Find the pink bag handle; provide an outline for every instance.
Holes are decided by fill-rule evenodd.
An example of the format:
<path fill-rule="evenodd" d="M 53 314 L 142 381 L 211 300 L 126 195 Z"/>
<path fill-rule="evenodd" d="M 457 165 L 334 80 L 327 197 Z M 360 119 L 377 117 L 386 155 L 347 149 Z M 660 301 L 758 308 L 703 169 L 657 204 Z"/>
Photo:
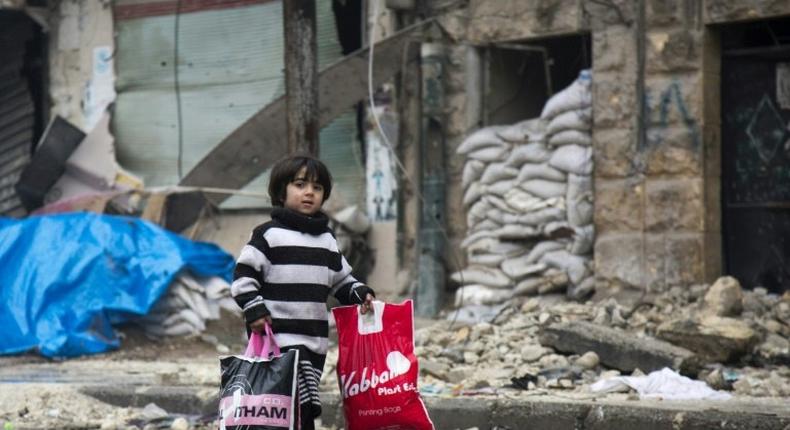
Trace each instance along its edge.
<path fill-rule="evenodd" d="M 274 335 L 272 330 L 270 324 L 265 324 L 265 335 L 258 332 L 252 332 L 244 355 L 250 357 L 258 357 L 269 358 L 271 353 L 275 356 L 279 356 L 281 352 L 279 347 L 274 339 Z"/>

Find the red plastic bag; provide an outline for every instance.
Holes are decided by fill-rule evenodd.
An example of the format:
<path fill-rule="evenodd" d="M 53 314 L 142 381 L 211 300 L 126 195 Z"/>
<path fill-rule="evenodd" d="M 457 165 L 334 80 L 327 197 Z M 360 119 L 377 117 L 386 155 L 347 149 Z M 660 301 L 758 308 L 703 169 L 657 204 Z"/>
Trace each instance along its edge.
<path fill-rule="evenodd" d="M 413 344 L 413 305 L 411 299 L 401 304 L 388 304 L 378 301 L 373 301 L 373 311 L 361 316 L 358 305 L 339 307 L 332 310 L 336 322 L 339 342 L 339 352 L 337 369 L 338 379 L 343 400 L 347 430 L 429 430 L 434 428 L 417 388 L 418 366 Z"/>

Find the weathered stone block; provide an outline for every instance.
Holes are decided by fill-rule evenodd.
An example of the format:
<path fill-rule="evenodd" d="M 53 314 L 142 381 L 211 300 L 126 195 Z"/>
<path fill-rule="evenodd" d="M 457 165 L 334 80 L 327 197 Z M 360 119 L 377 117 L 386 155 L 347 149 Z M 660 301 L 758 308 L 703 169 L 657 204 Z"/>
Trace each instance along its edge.
<path fill-rule="evenodd" d="M 736 319 L 713 316 L 707 316 L 697 319 L 680 319 L 667 322 L 658 327 L 657 334 L 661 338 L 695 352 L 703 359 L 712 362 L 727 362 L 732 361 L 748 352 L 757 343 L 758 335 L 744 322 Z"/>
<path fill-rule="evenodd" d="M 631 234 L 611 234 L 598 236 L 595 245 L 594 253 L 596 277 L 604 279 L 611 283 L 637 286 L 642 285 L 643 278 L 641 272 L 643 248 L 641 233 Z"/>
<path fill-rule="evenodd" d="M 594 200 L 595 211 L 594 218 L 596 231 L 602 234 L 613 232 L 626 232 L 641 231 L 643 224 L 643 203 L 644 189 L 641 182 L 635 183 L 625 180 L 596 180 L 594 184 L 595 193 Z"/>
<path fill-rule="evenodd" d="M 697 1 L 681 0 L 648 0 L 646 3 L 646 20 L 649 27 L 653 28 L 658 27 L 683 26 L 686 28 L 697 28 L 701 19 L 702 11 L 701 2 Z"/>
<path fill-rule="evenodd" d="M 597 77 L 600 72 L 622 70 L 628 64 L 631 69 L 635 69 L 635 43 L 632 30 L 624 26 L 611 26 L 601 30 L 593 32 L 592 42 L 593 66 L 593 76 Z"/>
<path fill-rule="evenodd" d="M 604 2 L 583 1 L 583 9 L 590 22 L 589 24 L 592 29 L 596 31 L 613 26 L 632 26 L 635 20 L 636 2 L 625 0 L 612 0 Z"/>
<path fill-rule="evenodd" d="M 675 73 L 682 71 L 699 70 L 702 66 L 702 33 L 698 31 L 691 31 L 684 29 L 665 31 L 652 31 L 647 34 L 646 53 L 646 70 L 650 73 L 666 72 Z"/>
<path fill-rule="evenodd" d="M 698 127 L 674 126 L 654 126 L 647 130 L 645 147 L 639 152 L 645 159 L 645 170 L 650 176 L 667 175 L 702 176 L 702 164 L 703 138 Z"/>
<path fill-rule="evenodd" d="M 703 107 L 703 90 L 702 73 L 685 73 L 681 74 L 675 74 L 670 77 L 653 75 L 647 77 L 645 89 L 645 124 L 651 127 L 666 127 L 670 125 L 677 125 L 686 127 L 690 130 L 695 130 L 699 133 Z"/>
<path fill-rule="evenodd" d="M 471 0 L 468 7 L 469 25 L 466 37 L 473 43 L 480 43 L 501 40 L 513 40 L 534 37 L 538 35 L 560 34 L 576 32 L 582 29 L 581 11 L 578 3 L 574 0 Z"/>
<path fill-rule="evenodd" d="M 624 178 L 633 175 L 635 172 L 634 160 L 635 154 L 635 137 L 631 128 L 619 128 L 615 129 L 596 129 L 593 134 L 593 154 L 595 166 L 594 173 L 597 178 Z"/>
<path fill-rule="evenodd" d="M 631 73 L 615 73 L 607 72 L 594 75 L 592 88 L 593 96 L 593 110 L 594 128 L 630 128 L 636 113 L 635 75 Z"/>
<path fill-rule="evenodd" d="M 674 285 L 689 285 L 703 282 L 703 238 L 701 234 L 651 234 L 646 236 L 646 253 L 644 273 L 645 283 L 648 287 L 659 291 Z"/>
<path fill-rule="evenodd" d="M 704 208 L 703 204 L 702 179 L 677 179 L 675 180 L 648 180 L 646 185 L 647 201 L 645 212 L 645 229 L 650 232 L 660 232 L 703 231 Z"/>
<path fill-rule="evenodd" d="M 730 21 L 751 20 L 762 18 L 776 17 L 790 14 L 790 2 L 783 0 L 757 0 L 743 1 L 721 0 L 708 0 L 704 2 L 704 8 L 705 24 L 722 23 Z"/>

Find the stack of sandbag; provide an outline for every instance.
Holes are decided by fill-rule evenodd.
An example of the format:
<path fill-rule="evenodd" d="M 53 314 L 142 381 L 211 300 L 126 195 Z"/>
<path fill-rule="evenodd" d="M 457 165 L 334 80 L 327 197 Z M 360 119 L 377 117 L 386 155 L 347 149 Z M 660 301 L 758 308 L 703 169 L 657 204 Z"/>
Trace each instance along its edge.
<path fill-rule="evenodd" d="M 456 294 L 456 305 L 501 303 L 515 296 L 564 291 L 572 298 L 579 299 L 588 295 L 594 287 L 591 266 L 591 254 L 594 234 L 592 221 L 591 76 L 589 71 L 583 71 L 574 83 L 549 99 L 544 108 L 540 118 L 531 119 L 509 126 L 496 126 L 480 129 L 469 136 L 456 150 L 467 158 L 462 173 L 463 203 L 467 213 L 467 236 L 461 244 L 467 255 L 468 267 L 451 275 L 451 279 L 461 285 Z"/>
<path fill-rule="evenodd" d="M 230 296 L 230 286 L 224 279 L 217 277 L 204 277 L 196 278 L 187 272 L 183 272 L 173 280 L 167 292 L 154 306 L 148 314 L 135 320 L 135 323 L 142 327 L 146 334 L 153 337 L 176 336 L 191 336 L 201 334 L 206 328 L 206 321 L 220 319 L 220 310 L 224 309 L 240 317 L 240 309 Z"/>

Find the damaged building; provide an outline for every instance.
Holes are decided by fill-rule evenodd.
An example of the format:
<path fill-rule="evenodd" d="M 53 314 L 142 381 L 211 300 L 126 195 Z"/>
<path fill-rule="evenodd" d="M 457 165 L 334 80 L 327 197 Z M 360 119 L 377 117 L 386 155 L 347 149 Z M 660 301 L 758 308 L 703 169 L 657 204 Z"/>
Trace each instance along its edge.
<path fill-rule="evenodd" d="M 788 288 L 788 120 L 790 116 L 790 6 L 782 2 L 750 1 L 419 1 L 315 2 L 320 80 L 320 154 L 335 175 L 338 191 L 328 210 L 335 212 L 356 204 L 370 224 L 366 245 L 375 251 L 370 281 L 390 297 L 415 296 L 419 314 L 436 315 L 456 289 L 477 280 L 504 284 L 480 302 L 500 302 L 521 294 L 566 291 L 574 299 L 711 283 L 722 275 L 733 275 L 746 288 L 762 287 L 779 295 Z M 24 204 L 30 189 L 22 176 L 53 118 L 61 118 L 83 134 L 109 133 L 116 167 L 100 173 L 101 191 L 183 186 L 204 188 L 205 203 L 219 208 L 219 216 L 190 232 L 195 237 L 220 243 L 234 253 L 269 205 L 265 197 L 267 167 L 285 152 L 282 7 L 279 1 L 16 1 L 0 2 L 3 86 L 0 131 L 3 213 L 16 218 L 83 190 L 75 163 L 52 167 L 55 178 L 35 190 L 41 201 Z M 578 171 L 508 163 L 508 157 L 530 143 L 530 121 L 543 118 L 544 138 L 556 137 L 559 131 L 576 130 L 554 140 L 552 154 L 578 146 L 590 163 Z M 485 162 L 503 167 L 473 188 L 463 180 L 471 152 L 462 146 L 480 130 L 489 130 L 502 147 Z M 578 106 L 584 128 L 552 129 L 546 111 L 553 97 L 579 83 L 587 78 L 587 103 Z M 568 190 L 575 187 L 586 205 L 575 226 L 571 215 L 536 224 L 535 231 L 515 227 L 538 207 L 569 211 Z M 470 236 L 481 231 L 476 239 L 498 237 L 524 244 L 507 264 L 495 256 L 469 253 Z M 523 210 L 501 209 L 511 218 L 488 219 L 489 206 L 510 204 L 493 194 L 470 215 L 474 203 L 491 191 L 522 191 L 511 200 Z M 376 83 L 372 107 L 366 105 L 368 71 Z M 194 211 L 174 229 L 182 232 L 200 216 Z M 535 179 L 534 188 L 517 181 L 519 174 Z M 528 258 L 539 243 L 545 255 Z M 494 271 L 470 273 L 475 264 Z M 373 39 L 376 52 L 362 48 Z"/>

